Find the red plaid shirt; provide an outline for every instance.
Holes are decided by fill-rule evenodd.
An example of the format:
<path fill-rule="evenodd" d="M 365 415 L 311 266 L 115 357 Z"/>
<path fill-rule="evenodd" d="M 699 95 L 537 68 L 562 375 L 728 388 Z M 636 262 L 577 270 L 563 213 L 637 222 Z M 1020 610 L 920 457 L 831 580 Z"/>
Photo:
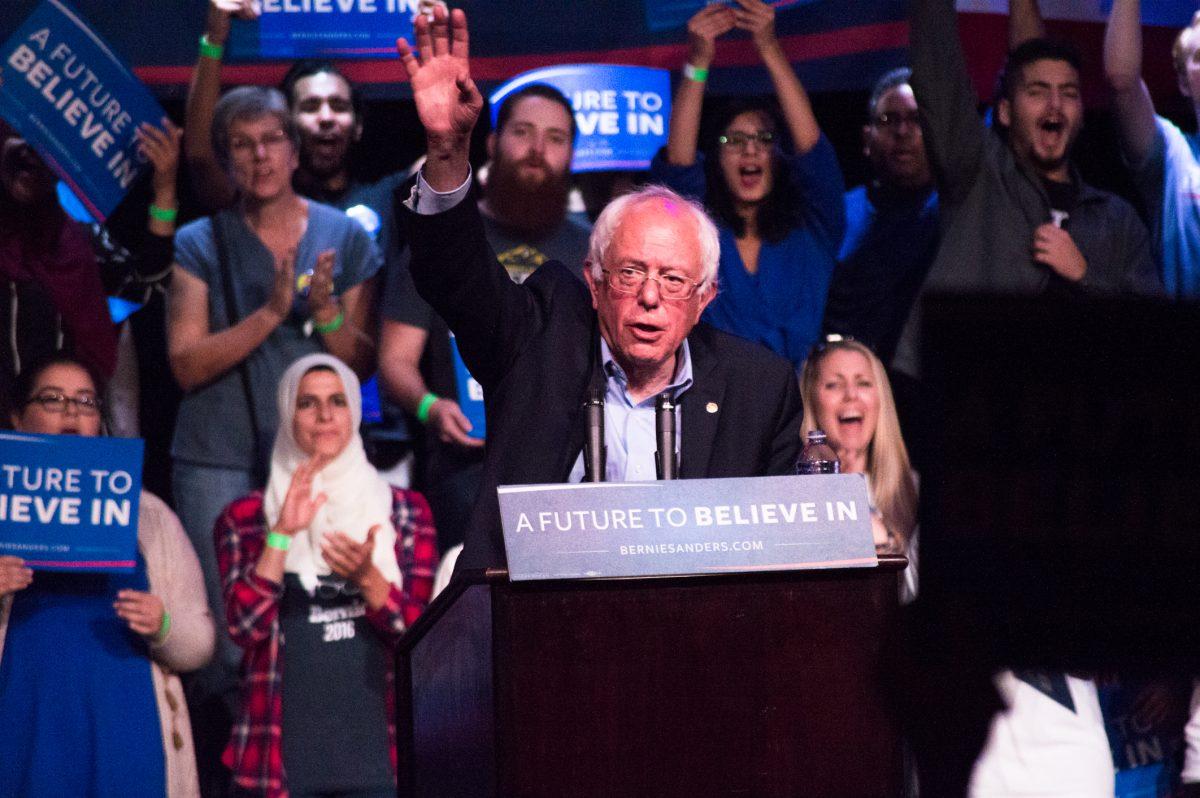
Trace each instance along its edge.
<path fill-rule="evenodd" d="M 288 795 L 282 755 L 282 703 L 283 646 L 279 616 L 283 585 L 262 578 L 253 571 L 263 549 L 267 532 L 260 491 L 230 503 L 218 520 L 214 532 L 231 639 L 243 649 L 240 717 L 235 724 L 222 760 L 232 771 L 235 786 L 273 798 L 284 798 Z M 377 611 L 368 610 L 366 617 L 390 646 L 394 645 L 430 600 L 437 559 L 436 535 L 429 506 L 419 493 L 393 488 L 393 524 L 397 532 L 395 551 L 403 578 L 403 588 L 392 586 L 385 605 Z M 386 690 L 392 770 L 396 767 L 394 712 L 394 673 L 388 672 Z"/>

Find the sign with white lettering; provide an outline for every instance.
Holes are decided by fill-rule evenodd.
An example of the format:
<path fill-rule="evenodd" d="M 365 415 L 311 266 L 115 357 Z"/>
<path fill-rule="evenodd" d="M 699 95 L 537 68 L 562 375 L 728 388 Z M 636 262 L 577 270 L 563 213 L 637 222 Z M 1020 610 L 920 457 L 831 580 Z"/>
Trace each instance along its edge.
<path fill-rule="evenodd" d="M 877 562 L 870 525 L 870 509 L 865 480 L 860 474 L 513 486 L 497 488 L 510 578 L 515 581 L 549 579 L 715 573 L 875 566 Z"/>
<path fill-rule="evenodd" d="M 429 5 L 428 0 L 260 0 L 260 18 L 254 23 L 235 23 L 229 45 L 231 58 L 293 59 L 307 57 L 356 59 L 371 58 L 396 59 L 395 41 L 400 36 L 414 42 L 412 21 L 422 5 Z"/>
<path fill-rule="evenodd" d="M 136 565 L 137 527 L 142 472 L 143 440 L 135 439 L 26 434 L 0 431 L 0 554 L 21 557 L 30 568 L 63 571 L 132 571 Z"/>
<path fill-rule="evenodd" d="M 45 0 L 0 48 L 0 114 L 29 142 L 97 219 L 104 222 L 148 162 L 141 153 L 134 133 L 142 122 L 159 126 L 165 113 L 144 86 L 100 37 L 63 0 Z"/>
<path fill-rule="evenodd" d="M 581 64 L 540 69 L 518 75 L 493 93 L 489 99 L 494 129 L 500 105 L 508 95 L 530 84 L 547 84 L 562 92 L 573 108 L 578 131 L 572 164 L 573 172 L 608 170 L 647 170 L 653 156 L 666 142 L 667 122 L 670 116 L 670 78 L 667 70 L 645 67 L 598 64 Z"/>

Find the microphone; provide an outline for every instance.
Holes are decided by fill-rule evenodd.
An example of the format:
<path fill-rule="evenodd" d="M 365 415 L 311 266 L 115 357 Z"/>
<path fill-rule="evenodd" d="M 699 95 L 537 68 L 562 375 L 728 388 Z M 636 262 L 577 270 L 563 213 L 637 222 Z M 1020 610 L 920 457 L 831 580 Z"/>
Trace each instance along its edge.
<path fill-rule="evenodd" d="M 586 432 L 584 450 L 585 482 L 604 482 L 606 474 L 606 453 L 604 423 L 604 393 L 595 391 L 584 403 L 586 418 Z"/>
<path fill-rule="evenodd" d="M 675 410 L 677 406 L 670 393 L 665 392 L 657 396 L 655 410 L 655 424 L 657 449 L 655 457 L 657 480 L 672 480 L 678 478 L 678 469 L 676 455 L 676 419 Z"/>

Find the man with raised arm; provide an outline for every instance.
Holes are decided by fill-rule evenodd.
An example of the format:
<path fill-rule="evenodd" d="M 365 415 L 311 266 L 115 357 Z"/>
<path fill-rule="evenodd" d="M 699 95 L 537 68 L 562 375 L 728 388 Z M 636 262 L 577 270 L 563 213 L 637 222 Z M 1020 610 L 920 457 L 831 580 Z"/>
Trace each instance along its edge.
<path fill-rule="evenodd" d="M 1147 232 L 1132 208 L 1120 198 L 1084 183 L 1069 158 L 1083 123 L 1079 59 L 1071 47 L 1039 37 L 1024 42 L 1008 54 L 1001 83 L 1001 96 L 995 108 L 995 129 L 989 129 L 980 117 L 959 40 L 954 0 L 912 0 L 911 46 L 912 86 L 921 112 L 927 147 L 940 197 L 943 239 L 922 291 L 981 292 L 1033 295 L 1054 294 L 1065 297 L 1080 293 L 1157 293 L 1161 290 L 1149 252 Z M 917 351 L 919 324 L 916 311 L 909 316 L 892 365 L 901 371 L 918 377 Z"/>
<path fill-rule="evenodd" d="M 1122 147 L 1151 220 L 1154 251 L 1166 292 L 1179 299 L 1200 297 L 1200 158 L 1200 141 L 1195 134 L 1184 134 L 1177 125 L 1156 113 L 1146 84 L 1142 79 L 1142 35 L 1139 0 L 1114 0 L 1104 39 L 1104 67 L 1112 91 Z M 1200 121 L 1200 61 L 1196 60 L 1200 43 L 1200 12 L 1195 13 L 1189 25 L 1180 31 L 1171 50 L 1180 92 L 1191 101 L 1193 112 Z"/>
<path fill-rule="evenodd" d="M 504 564 L 496 486 L 500 485 L 578 481 L 583 477 L 584 401 L 595 392 L 605 399 L 606 479 L 626 481 L 654 478 L 654 402 L 659 393 L 672 393 L 678 404 L 680 475 L 684 477 L 726 477 L 792 473 L 799 443 L 800 399 L 790 363 L 764 350 L 696 323 L 714 294 L 718 249 L 715 227 L 697 206 L 664 189 L 650 189 L 615 200 L 596 222 L 584 271 L 586 286 L 558 262 L 547 263 L 521 285 L 514 284 L 488 247 L 477 204 L 468 200 L 472 177 L 467 144 L 484 102 L 469 74 L 467 19 L 460 9 L 415 22 L 417 55 L 403 39 L 398 45 L 427 138 L 427 161 L 400 213 L 412 250 L 411 272 L 417 289 L 454 330 L 466 364 L 484 389 L 489 433 L 483 480 L 460 565 L 469 568 Z"/>

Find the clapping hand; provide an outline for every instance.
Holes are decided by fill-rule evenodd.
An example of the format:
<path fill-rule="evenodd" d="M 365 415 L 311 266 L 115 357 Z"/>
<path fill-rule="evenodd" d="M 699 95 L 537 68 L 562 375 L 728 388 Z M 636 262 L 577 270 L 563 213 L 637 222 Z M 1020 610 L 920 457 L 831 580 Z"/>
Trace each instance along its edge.
<path fill-rule="evenodd" d="M 333 276 L 337 253 L 332 248 L 321 252 L 318 256 L 309 287 L 308 298 L 309 315 L 318 324 L 323 325 L 331 323 L 336 317 L 339 311 L 338 303 L 333 294 L 334 284 Z"/>
<path fill-rule="evenodd" d="M 318 471 L 327 464 L 329 459 L 315 456 L 295 469 L 280 512 L 272 531 L 289 536 L 293 536 L 311 524 L 317 512 L 328 498 L 325 493 L 312 494 L 313 479 Z"/>
<path fill-rule="evenodd" d="M 372 557 L 375 544 L 375 537 L 379 526 L 371 526 L 363 543 L 356 542 L 341 531 L 325 535 L 321 543 L 322 556 L 335 574 L 361 587 L 373 568 Z"/>

